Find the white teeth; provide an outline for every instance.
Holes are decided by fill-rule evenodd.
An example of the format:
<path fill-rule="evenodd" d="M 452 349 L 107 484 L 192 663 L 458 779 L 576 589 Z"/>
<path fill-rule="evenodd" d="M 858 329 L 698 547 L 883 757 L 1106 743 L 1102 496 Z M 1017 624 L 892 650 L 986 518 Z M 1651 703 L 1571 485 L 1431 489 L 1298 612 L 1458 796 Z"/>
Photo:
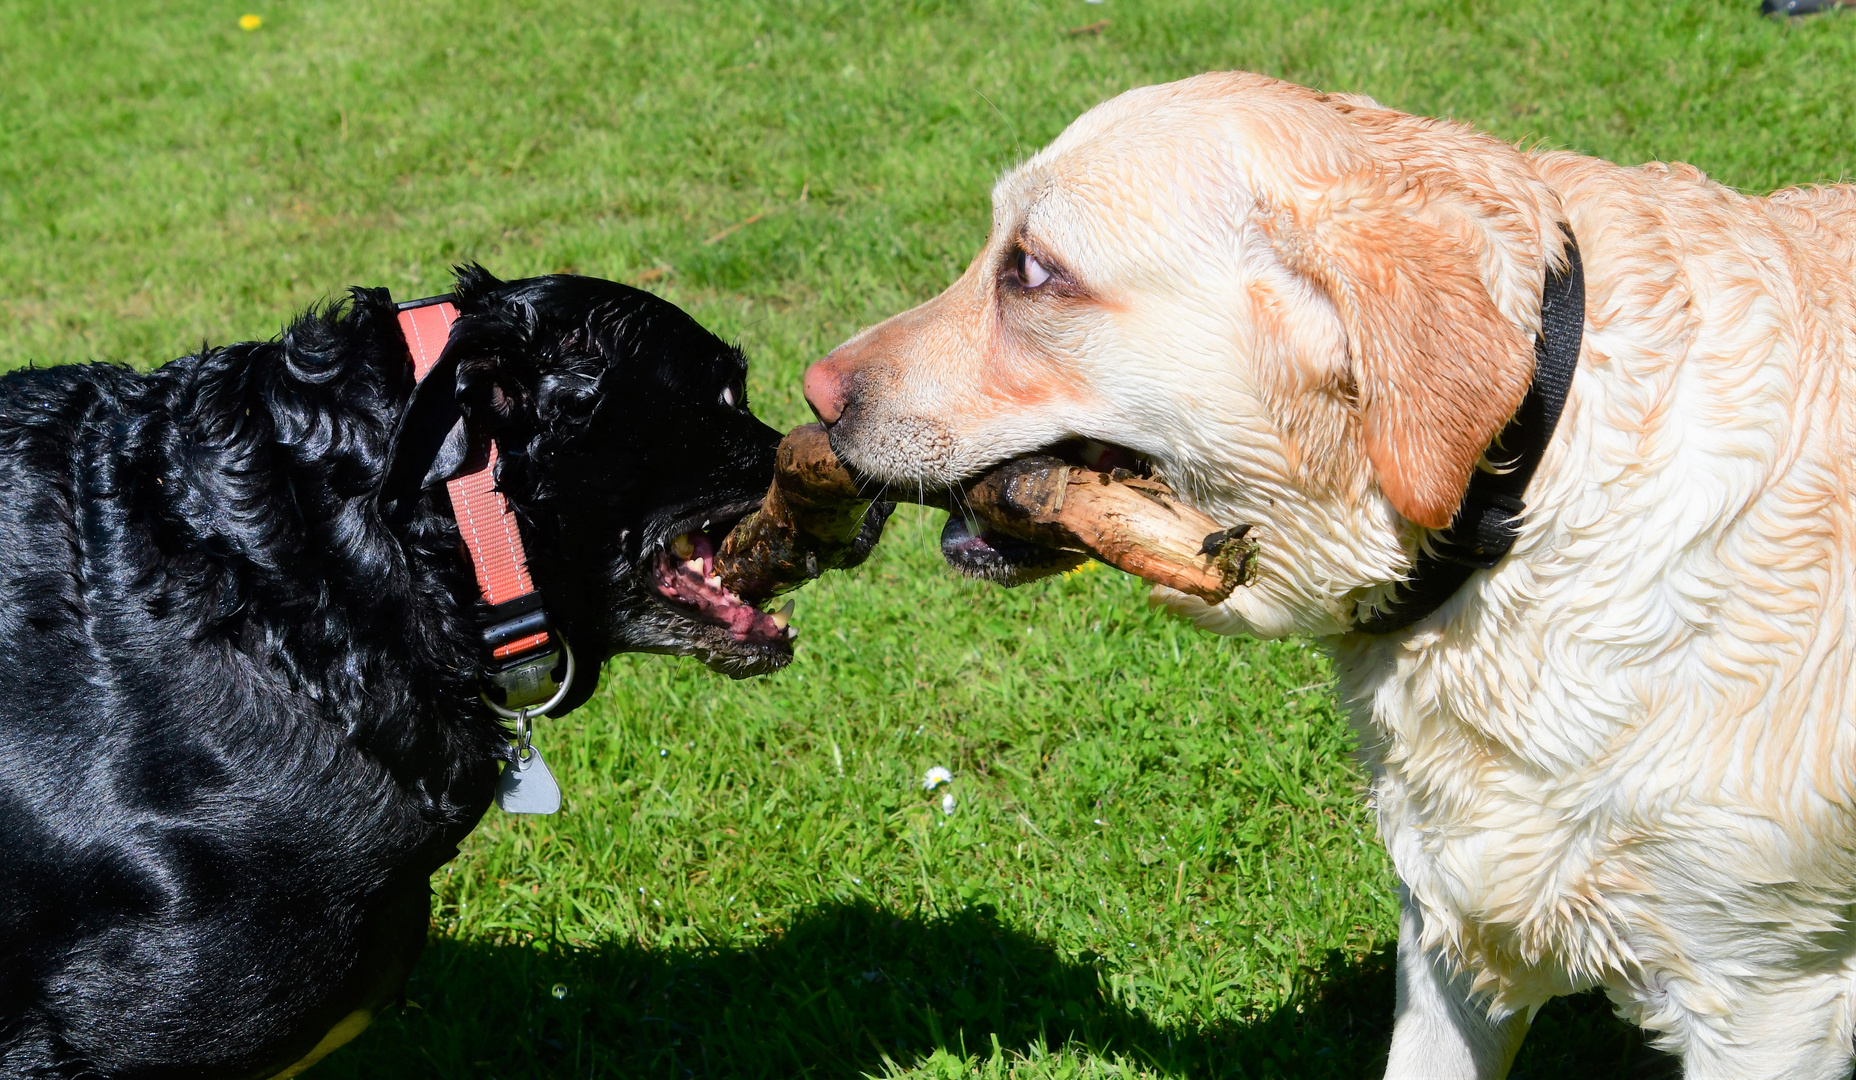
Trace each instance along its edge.
<path fill-rule="evenodd" d="M 688 560 L 694 555 L 695 547 L 688 533 L 677 535 L 671 542 L 671 548 L 679 560 Z"/>
<path fill-rule="evenodd" d="M 703 572 L 703 564 L 701 559 L 695 558 L 691 558 L 683 564 L 684 568 L 694 573 L 700 577 Z"/>
<path fill-rule="evenodd" d="M 704 579 L 706 584 L 710 587 L 718 590 L 722 588 L 722 580 L 719 575 L 712 575 Z"/>
<path fill-rule="evenodd" d="M 785 627 L 785 635 L 788 640 L 795 640 L 798 635 L 798 631 L 796 627 L 792 626 Z"/>
<path fill-rule="evenodd" d="M 772 618 L 776 626 L 782 629 L 788 629 L 795 607 L 794 601 L 789 600 L 782 608 L 772 613 Z"/>

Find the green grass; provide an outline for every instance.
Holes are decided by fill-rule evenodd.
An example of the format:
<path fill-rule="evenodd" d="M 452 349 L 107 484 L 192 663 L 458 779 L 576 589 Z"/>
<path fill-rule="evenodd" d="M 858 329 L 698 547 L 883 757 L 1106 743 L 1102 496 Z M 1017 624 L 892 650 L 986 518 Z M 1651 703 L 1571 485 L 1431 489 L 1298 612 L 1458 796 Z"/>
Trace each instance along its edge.
<path fill-rule="evenodd" d="M 289 312 L 352 283 L 385 284 L 402 298 L 444 290 L 447 265 L 470 257 L 507 276 L 565 269 L 648 283 L 750 351 L 757 410 L 778 426 L 801 420 L 800 368 L 857 327 L 930 295 L 957 274 L 986 231 L 989 180 L 1088 106 L 1124 88 L 1213 68 L 1245 67 L 1475 123 L 1509 138 L 1630 160 L 1679 157 L 1745 189 L 1844 177 L 1856 156 L 1856 18 L 1761 22 L 1751 0 L 1629 4 L 1604 0 L 1221 0 L 1217 2 L 563 3 L 34 3 L 0 0 L 0 366 L 100 358 L 151 365 L 210 340 L 270 336 Z M 1139 586 L 1103 570 L 1009 593 L 952 580 L 932 552 L 933 516 L 905 511 L 871 565 L 802 593 L 800 661 L 780 676 L 735 685 L 673 660 L 619 659 L 592 705 L 540 734 L 569 794 L 563 814 L 540 820 L 491 816 L 436 884 L 434 935 L 403 1012 L 386 1017 L 313 1077 L 809 1076 L 1361 1076 L 1383 1056 L 1391 1012 L 1392 876 L 1365 812 L 1324 662 L 1303 644 L 1213 640 L 1146 609 Z M 1640 1076 L 1670 1067 L 1588 996 L 1543 1011 L 1517 1075 Z M 954 815 L 919 785 L 933 764 L 956 770 Z"/>

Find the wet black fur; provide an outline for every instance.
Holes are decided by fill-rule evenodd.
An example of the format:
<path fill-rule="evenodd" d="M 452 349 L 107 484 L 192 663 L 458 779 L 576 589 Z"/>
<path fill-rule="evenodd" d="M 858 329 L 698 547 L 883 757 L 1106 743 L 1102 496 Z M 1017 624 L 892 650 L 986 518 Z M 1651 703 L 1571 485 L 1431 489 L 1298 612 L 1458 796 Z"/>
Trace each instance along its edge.
<path fill-rule="evenodd" d="M 146 374 L 102 364 L 14 372 L 0 379 L 0 980 L 0 1077 L 267 1077 L 302 1057 L 346 1014 L 394 1002 L 426 936 L 430 877 L 486 810 L 507 748 L 505 731 L 476 698 L 475 586 L 440 488 L 429 490 L 404 525 L 389 525 L 375 498 L 397 419 L 413 389 L 406 352 L 384 291 L 355 290 L 350 301 L 305 315 L 275 340 L 206 350 Z M 664 300 L 612 283 L 563 275 L 505 284 L 474 268 L 460 273 L 457 392 L 475 431 L 493 433 L 502 456 L 500 481 L 518 511 L 536 579 L 581 662 L 571 705 L 593 692 L 602 659 L 624 649 L 691 653 L 734 675 L 771 669 L 785 657 L 746 649 L 656 599 L 633 571 L 686 523 L 741 513 L 766 490 L 777 436 L 744 408 L 744 359 Z"/>

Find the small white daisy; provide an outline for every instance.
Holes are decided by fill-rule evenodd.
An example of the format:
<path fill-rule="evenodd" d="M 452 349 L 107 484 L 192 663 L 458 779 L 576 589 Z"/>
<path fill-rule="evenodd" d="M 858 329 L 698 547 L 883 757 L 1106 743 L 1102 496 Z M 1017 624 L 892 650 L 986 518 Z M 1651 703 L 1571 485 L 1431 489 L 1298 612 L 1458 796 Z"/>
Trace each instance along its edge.
<path fill-rule="evenodd" d="M 943 784 L 951 783 L 952 777 L 950 770 L 941 766 L 936 766 L 931 768 L 926 772 L 923 783 L 924 790 L 932 791 Z"/>
<path fill-rule="evenodd" d="M 954 814 L 957 804 L 955 796 L 950 792 L 943 795 L 941 802 L 941 808 L 945 816 Z"/>

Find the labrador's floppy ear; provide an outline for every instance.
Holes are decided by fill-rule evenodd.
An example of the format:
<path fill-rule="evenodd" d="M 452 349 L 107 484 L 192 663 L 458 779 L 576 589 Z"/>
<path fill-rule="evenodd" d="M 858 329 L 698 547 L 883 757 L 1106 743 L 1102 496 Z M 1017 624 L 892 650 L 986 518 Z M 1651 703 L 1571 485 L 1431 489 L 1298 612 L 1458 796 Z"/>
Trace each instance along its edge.
<path fill-rule="evenodd" d="M 1452 229 L 1414 203 L 1410 189 L 1395 193 L 1363 184 L 1364 193 L 1332 198 L 1316 212 L 1276 211 L 1263 222 L 1278 256 L 1292 269 L 1316 283 L 1329 297 L 1343 320 L 1358 399 L 1365 449 L 1383 493 L 1404 518 L 1431 529 L 1448 527 L 1479 459 L 1521 403 L 1532 380 L 1534 357 L 1530 335 L 1503 316 L 1483 279 L 1479 252 L 1463 230 Z"/>

